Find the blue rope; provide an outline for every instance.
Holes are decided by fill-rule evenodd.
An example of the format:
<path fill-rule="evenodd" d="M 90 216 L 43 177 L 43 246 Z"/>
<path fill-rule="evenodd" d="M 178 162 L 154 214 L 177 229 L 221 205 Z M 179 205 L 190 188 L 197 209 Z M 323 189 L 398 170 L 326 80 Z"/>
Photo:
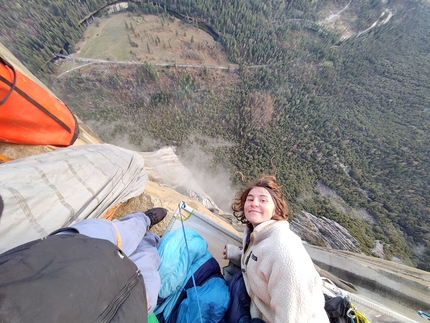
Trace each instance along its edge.
<path fill-rule="evenodd" d="M 185 231 L 184 222 L 181 212 L 182 205 L 186 206 L 185 205 L 185 202 L 181 202 L 178 206 L 179 214 L 180 214 L 181 224 L 185 242 L 187 252 L 188 262 L 189 264 L 190 262 L 190 255 L 187 240 Z M 194 273 L 192 273 L 191 278 L 192 276 L 193 285 L 196 297 L 199 314 L 200 322 L 203 323 L 201 309 L 198 295 L 197 290 L 197 288 L 195 280 Z"/>

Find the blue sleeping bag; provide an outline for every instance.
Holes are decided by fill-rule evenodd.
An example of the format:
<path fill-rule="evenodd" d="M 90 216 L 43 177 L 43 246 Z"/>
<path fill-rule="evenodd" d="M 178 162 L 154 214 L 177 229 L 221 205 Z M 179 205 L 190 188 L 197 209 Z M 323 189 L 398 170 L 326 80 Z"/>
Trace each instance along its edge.
<path fill-rule="evenodd" d="M 161 288 L 159 294 L 159 303 L 154 311 L 160 323 L 169 322 L 200 322 L 201 315 L 205 322 L 219 322 L 228 308 L 230 297 L 227 285 L 223 278 L 218 264 L 207 249 L 207 243 L 199 233 L 192 229 L 185 228 L 185 230 L 179 229 L 168 232 L 162 238 L 158 247 L 161 260 L 159 271 L 161 282 Z M 187 244 L 185 243 L 184 232 L 186 237 Z"/>
<path fill-rule="evenodd" d="M 205 282 L 202 286 L 193 287 L 187 290 L 187 298 L 180 303 L 176 322 L 192 322 L 217 323 L 222 320 L 229 306 L 229 294 L 228 288 L 223 278 L 218 277 L 214 277 Z"/>

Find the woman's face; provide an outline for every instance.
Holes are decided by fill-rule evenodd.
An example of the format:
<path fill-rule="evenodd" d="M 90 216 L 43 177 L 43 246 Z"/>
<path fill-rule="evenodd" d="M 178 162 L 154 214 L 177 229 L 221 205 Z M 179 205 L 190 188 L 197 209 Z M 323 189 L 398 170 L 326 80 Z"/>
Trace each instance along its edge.
<path fill-rule="evenodd" d="M 269 192 L 265 188 L 261 187 L 254 187 L 249 193 L 247 197 L 246 201 L 244 205 L 244 213 L 246 218 L 254 227 L 263 222 L 270 220 L 275 213 L 275 205 L 273 200 Z"/>

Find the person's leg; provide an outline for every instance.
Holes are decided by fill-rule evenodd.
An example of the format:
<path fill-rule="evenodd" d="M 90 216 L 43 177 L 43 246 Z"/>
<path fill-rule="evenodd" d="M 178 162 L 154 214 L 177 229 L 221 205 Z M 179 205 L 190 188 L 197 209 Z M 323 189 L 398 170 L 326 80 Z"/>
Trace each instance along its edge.
<path fill-rule="evenodd" d="M 88 219 L 85 219 L 77 223 L 70 226 L 71 227 L 76 228 L 79 232 L 81 234 L 94 238 L 107 240 L 115 244 L 117 239 L 116 231 L 114 227 L 110 221 L 105 219 L 92 218 Z"/>
<path fill-rule="evenodd" d="M 122 242 L 122 249 L 125 254 L 129 256 L 136 250 L 144 237 L 151 222 L 149 218 L 145 214 L 141 212 L 135 212 L 126 216 L 120 220 L 114 220 L 112 221 L 118 229 Z"/>
<path fill-rule="evenodd" d="M 112 220 L 118 229 L 122 240 L 122 249 L 124 253 L 128 256 L 135 251 L 138 246 L 148 230 L 151 226 L 156 224 L 163 220 L 167 214 L 167 209 L 159 207 L 147 209 L 144 213 L 140 212 L 136 212 L 126 216 L 120 220 Z"/>
<path fill-rule="evenodd" d="M 144 280 L 147 293 L 149 306 L 148 313 L 149 314 L 153 311 L 157 303 L 158 294 L 161 286 L 161 281 L 158 270 L 161 260 L 157 248 L 160 238 L 160 237 L 151 232 L 147 232 L 134 253 L 129 257 L 137 266 L 141 270 Z"/>
<path fill-rule="evenodd" d="M 142 212 L 137 212 L 130 214 L 119 220 L 115 220 L 111 221 L 103 219 L 87 219 L 71 226 L 79 230 L 80 233 L 91 237 L 108 240 L 117 245 L 118 237 L 117 229 L 120 235 L 122 246 L 122 250 L 136 265 L 140 270 L 144 279 L 148 300 L 148 315 L 153 311 L 157 303 L 158 295 L 161 285 L 161 280 L 158 271 L 161 260 L 157 248 L 160 238 L 159 236 L 151 232 L 146 232 L 149 226 L 159 222 L 166 216 L 167 210 L 160 208 L 155 209 L 151 209 L 147 211 L 152 218 L 150 218 Z"/>
<path fill-rule="evenodd" d="M 124 253 L 128 256 L 134 252 L 150 226 L 158 223 L 164 219 L 167 213 L 167 209 L 159 207 L 150 209 L 144 212 L 146 213 L 136 212 L 130 214 L 119 220 L 110 221 L 105 219 L 85 219 L 71 226 L 79 230 L 80 233 L 91 237 L 108 240 L 118 246 L 118 237 L 117 230 L 118 228 L 122 243 L 121 248 Z"/>
<path fill-rule="evenodd" d="M 140 212 L 136 212 L 126 216 L 120 220 L 114 220 L 112 221 L 104 219 L 86 219 L 70 226 L 77 229 L 82 234 L 90 237 L 108 240 L 117 246 L 118 236 L 116 229 L 117 227 L 121 238 L 122 243 L 121 250 L 128 256 L 134 252 L 143 238 L 147 230 L 147 228 L 151 223 L 150 219 L 144 214 Z"/>

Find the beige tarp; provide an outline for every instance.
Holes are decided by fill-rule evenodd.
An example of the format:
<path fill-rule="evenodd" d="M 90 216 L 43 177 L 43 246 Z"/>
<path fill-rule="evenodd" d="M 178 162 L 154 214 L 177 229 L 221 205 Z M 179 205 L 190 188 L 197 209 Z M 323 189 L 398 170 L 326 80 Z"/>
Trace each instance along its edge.
<path fill-rule="evenodd" d="M 101 217 L 110 208 L 133 197 L 140 195 L 144 190 L 149 176 L 144 169 L 144 159 L 138 153 L 107 144 L 100 145 L 87 145 L 65 148 L 42 154 L 31 156 L 5 163 L 0 165 L 0 192 L 5 204 L 3 214 L 0 219 L 0 253 L 20 244 L 42 237 L 59 228 L 87 218 Z"/>

